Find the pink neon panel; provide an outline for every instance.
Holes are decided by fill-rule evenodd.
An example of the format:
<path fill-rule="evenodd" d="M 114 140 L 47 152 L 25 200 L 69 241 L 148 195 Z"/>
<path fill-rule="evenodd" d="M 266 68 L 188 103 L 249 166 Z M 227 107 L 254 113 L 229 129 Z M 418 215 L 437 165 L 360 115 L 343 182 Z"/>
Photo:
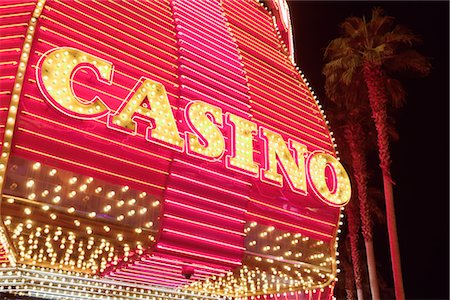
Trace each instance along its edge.
<path fill-rule="evenodd" d="M 17 119 L 12 156 L 45 163 L 50 166 L 88 176 L 119 186 L 126 186 L 143 191 L 161 201 L 160 226 L 155 234 L 156 243 L 140 254 L 133 248 L 129 258 L 120 253 L 117 264 L 109 263 L 103 276 L 133 282 L 177 288 L 193 282 L 239 270 L 247 258 L 261 253 L 249 254 L 246 228 L 255 220 L 259 227 L 275 226 L 277 230 L 318 240 L 334 247 L 340 208 L 326 206 L 311 193 L 305 196 L 292 192 L 287 185 L 279 188 L 225 167 L 225 156 L 231 153 L 230 142 L 231 128 L 224 125 L 222 130 L 227 146 L 221 162 L 212 162 L 193 157 L 145 140 L 145 123 L 139 124 L 136 136 L 109 129 L 106 125 L 106 117 L 98 120 L 79 120 L 65 116 L 48 104 L 36 84 L 36 70 L 39 60 L 48 51 L 57 47 L 73 47 L 112 62 L 115 71 L 112 86 L 101 83 L 88 71 L 79 72 L 73 79 L 75 93 L 85 100 L 98 95 L 113 111 L 117 110 L 142 76 L 164 84 L 180 133 L 190 130 L 184 119 L 184 109 L 191 100 L 201 100 L 219 107 L 226 113 L 232 113 L 281 134 L 284 140 L 294 139 L 306 145 L 309 151 L 320 150 L 334 155 L 334 148 L 326 125 L 312 95 L 288 58 L 283 52 L 270 16 L 254 1 L 154 1 L 150 2 L 126 1 L 111 2 L 93 1 L 88 4 L 84 1 L 47 1 L 37 27 L 20 102 L 20 113 Z M 1 30 L 2 36 L 11 36 L 0 43 L 0 139 L 3 140 L 4 125 L 23 37 L 30 14 L 1 18 L 0 24 L 18 24 Z M 332 285 L 321 291 L 259 297 L 265 299 L 331 299 Z M 254 136 L 254 160 L 261 164 L 263 144 Z M 197 271 L 188 282 L 180 276 L 181 268 L 192 265 Z M 2 15 L 32 11 L 33 4 L 1 11 Z M 0 247 L 0 263 L 5 254 Z"/>

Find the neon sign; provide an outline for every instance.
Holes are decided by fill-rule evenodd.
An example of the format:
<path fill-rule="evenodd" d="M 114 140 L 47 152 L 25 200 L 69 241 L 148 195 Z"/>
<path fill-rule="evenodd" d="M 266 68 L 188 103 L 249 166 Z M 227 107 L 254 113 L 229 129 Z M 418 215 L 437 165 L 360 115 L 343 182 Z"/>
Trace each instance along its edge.
<path fill-rule="evenodd" d="M 146 126 L 145 140 L 155 143 L 203 160 L 214 162 L 224 162 L 227 168 L 257 178 L 266 183 L 282 187 L 286 181 L 293 192 L 306 195 L 310 190 L 322 201 L 331 206 L 343 206 L 350 200 L 351 192 L 349 177 L 341 163 L 330 154 L 319 151 L 308 152 L 307 146 L 291 138 L 286 142 L 280 134 L 261 125 L 228 112 L 224 112 L 220 107 L 201 100 L 192 100 L 184 108 L 184 120 L 190 130 L 180 134 L 164 85 L 146 77 L 140 79 L 116 111 L 107 105 L 98 95 L 87 101 L 78 98 L 72 84 L 74 76 L 81 70 L 86 70 L 95 74 L 96 80 L 106 84 L 112 84 L 114 75 L 114 65 L 110 62 L 78 49 L 64 47 L 49 50 L 40 60 L 36 72 L 37 83 L 46 100 L 55 108 L 69 117 L 84 120 L 92 120 L 107 117 L 106 127 L 126 134 L 136 135 L 138 126 Z M 255 143 L 261 143 L 263 151 L 262 161 L 256 163 L 253 156 Z M 232 135 L 225 137 L 221 130 L 226 126 L 230 126 Z M 230 154 L 223 157 L 228 148 Z"/>

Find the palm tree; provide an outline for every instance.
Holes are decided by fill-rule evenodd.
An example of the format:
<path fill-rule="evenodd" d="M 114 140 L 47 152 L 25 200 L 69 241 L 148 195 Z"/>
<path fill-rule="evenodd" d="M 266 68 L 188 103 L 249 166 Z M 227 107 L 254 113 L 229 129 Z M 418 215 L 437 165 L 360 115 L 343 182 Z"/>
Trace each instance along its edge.
<path fill-rule="evenodd" d="M 348 234 L 345 240 L 344 247 L 345 251 L 340 252 L 340 260 L 344 270 L 345 279 L 345 283 L 346 299 L 349 300 L 355 300 L 354 289 L 356 284 L 357 292 L 357 299 L 359 300 L 363 299 L 362 284 L 360 283 L 360 287 L 358 287 L 357 279 L 355 277 L 355 270 L 353 258 L 349 257 L 352 255 L 349 253 L 353 252 L 350 239 L 350 234 Z M 360 271 L 358 275 L 360 278 Z"/>
<path fill-rule="evenodd" d="M 352 278 L 355 284 L 357 293 L 357 300 L 364 300 L 363 289 L 362 270 L 360 253 L 359 246 L 359 230 L 360 226 L 359 217 L 359 203 L 358 199 L 353 199 L 348 205 L 346 212 L 347 212 L 348 236 L 349 248 L 350 256 L 353 267 L 353 274 Z M 347 281 L 350 277 L 348 266 L 345 272 L 346 272 L 346 288 L 348 291 L 348 285 Z"/>
<path fill-rule="evenodd" d="M 351 156 L 353 175 L 355 179 L 356 187 L 358 198 L 362 226 L 361 226 L 365 244 L 367 263 L 369 274 L 369 279 L 372 297 L 374 299 L 380 299 L 378 281 L 373 244 L 373 230 L 372 211 L 367 192 L 368 186 L 368 179 L 366 159 L 366 154 L 364 150 L 365 140 L 363 127 L 364 121 L 358 109 L 349 114 L 344 128 L 343 133 L 348 150 Z"/>
<path fill-rule="evenodd" d="M 394 24 L 394 17 L 385 16 L 382 9 L 375 7 L 372 11 L 371 21 L 366 22 L 365 18 L 349 17 L 341 24 L 342 36 L 331 41 L 326 50 L 325 55 L 327 63 L 323 70 L 326 77 L 326 93 L 333 100 L 340 101 L 339 92 L 347 90 L 347 94 L 352 94 L 352 88 L 356 87 L 355 94 L 363 87 L 367 90 L 367 97 L 363 98 L 352 97 L 353 104 L 358 105 L 363 102 L 369 103 L 371 110 L 371 114 L 377 133 L 378 154 L 382 171 L 390 249 L 396 298 L 405 299 L 404 293 L 398 242 L 390 166 L 391 162 L 389 147 L 389 140 L 387 119 L 389 99 L 394 106 L 404 103 L 405 92 L 399 81 L 391 76 L 403 71 L 412 72 L 424 76 L 429 73 L 431 66 L 427 58 L 412 49 L 413 45 L 419 42 L 419 38 L 404 26 Z"/>
<path fill-rule="evenodd" d="M 357 197 L 351 200 L 346 210 L 348 219 L 349 237 L 352 261 L 354 265 L 355 281 L 357 288 L 358 299 L 363 299 L 360 260 L 358 245 L 360 226 L 364 240 L 371 292 L 373 299 L 379 299 L 379 293 L 378 282 L 373 244 L 373 228 L 372 213 L 373 209 L 367 193 L 368 187 L 368 172 L 366 164 L 366 152 L 367 144 L 365 140 L 364 132 L 369 130 L 365 128 L 370 125 L 364 117 L 365 113 L 369 108 L 361 105 L 355 105 L 355 101 L 362 98 L 367 98 L 367 93 L 364 88 L 357 85 L 358 81 L 354 81 L 351 85 L 352 89 L 343 89 L 336 87 L 338 91 L 332 98 L 336 104 L 331 115 L 333 126 L 339 129 L 336 139 L 340 142 L 341 156 L 345 162 L 351 165 L 353 182 L 355 183 L 355 189 Z M 327 80 L 326 88 L 336 83 L 331 80 Z M 323 73 L 328 74 L 328 70 L 326 66 Z"/>

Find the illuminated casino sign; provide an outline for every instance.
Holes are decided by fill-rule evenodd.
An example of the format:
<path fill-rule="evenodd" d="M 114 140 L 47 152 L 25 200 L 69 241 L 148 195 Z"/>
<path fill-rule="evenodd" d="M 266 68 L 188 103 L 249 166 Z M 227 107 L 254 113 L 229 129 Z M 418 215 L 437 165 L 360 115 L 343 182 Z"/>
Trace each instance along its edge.
<path fill-rule="evenodd" d="M 0 159 L 1 221 L 0 275 L 6 274 L 15 280 L 0 284 L 8 292 L 44 297 L 95 299 L 104 294 L 120 299 L 250 298 L 275 299 L 331 299 L 337 271 L 337 233 L 343 207 L 350 200 L 351 192 L 348 175 L 336 155 L 334 142 L 320 107 L 303 76 L 292 63 L 292 50 L 288 10 L 284 1 L 272 1 L 267 7 L 253 0 L 231 1 L 204 1 L 162 0 L 146 2 L 132 1 L 11 1 L 0 5 L 2 19 L 0 53 L 0 116 L 2 151 Z M 283 24 L 282 32 L 278 32 L 277 24 Z"/>
<path fill-rule="evenodd" d="M 320 198 L 332 205 L 340 206 L 347 203 L 350 198 L 350 186 L 348 176 L 339 161 L 331 155 L 323 152 L 315 152 L 307 154 L 307 147 L 289 138 L 289 150 L 281 135 L 261 126 L 258 131 L 257 124 L 231 113 L 224 113 L 221 107 L 198 100 L 189 101 L 184 109 L 184 122 L 188 125 L 191 132 L 185 132 L 181 138 L 164 86 L 148 78 L 141 78 L 115 113 L 97 95 L 89 101 L 82 100 L 75 95 L 73 85 L 77 70 L 90 69 L 99 80 L 103 80 L 111 86 L 114 70 L 113 64 L 78 50 L 70 48 L 58 48 L 41 57 L 42 62 L 38 64 L 36 77 L 40 90 L 49 103 L 66 115 L 77 119 L 92 120 L 107 116 L 107 126 L 112 129 L 121 131 L 127 134 L 136 135 L 139 122 L 145 123 L 145 139 L 180 151 L 186 150 L 187 154 L 202 159 L 214 161 L 222 158 L 226 149 L 225 139 L 220 130 L 225 123 L 231 126 L 233 135 L 226 139 L 231 143 L 226 160 L 228 167 L 257 177 L 261 174 L 260 180 L 282 187 L 283 177 L 278 173 L 277 166 L 281 169 L 292 191 L 307 194 L 306 177 L 308 173 L 308 182 Z M 264 143 L 264 163 L 256 164 L 253 159 L 253 136 L 256 132 Z M 325 179 L 327 165 L 330 169 L 331 189 Z M 259 173 L 259 165 L 267 166 Z M 296 153 L 291 155 L 290 150 Z"/>

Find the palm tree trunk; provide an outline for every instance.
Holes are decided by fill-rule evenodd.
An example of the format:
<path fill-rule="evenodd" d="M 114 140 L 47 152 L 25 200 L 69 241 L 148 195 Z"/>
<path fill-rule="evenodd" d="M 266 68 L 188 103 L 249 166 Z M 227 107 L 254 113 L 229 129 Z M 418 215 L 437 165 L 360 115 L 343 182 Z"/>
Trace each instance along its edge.
<path fill-rule="evenodd" d="M 359 249 L 359 228 L 360 226 L 359 221 L 359 217 L 357 211 L 357 199 L 353 199 L 349 204 L 347 210 L 348 224 L 349 234 L 350 248 L 351 258 L 353 269 L 354 280 L 357 292 L 357 300 L 363 300 L 362 286 L 361 261 Z"/>
<path fill-rule="evenodd" d="M 355 300 L 355 292 L 354 294 L 355 288 L 355 287 L 354 265 L 350 263 L 351 262 L 346 259 L 342 258 L 342 264 L 344 268 L 345 272 L 345 283 L 346 299 L 349 300 Z M 356 289 L 357 293 L 357 299 L 359 300 L 363 300 L 363 294 L 362 287 Z M 351 243 L 349 240 L 345 243 L 348 255 L 349 251 L 351 253 L 352 249 L 348 249 L 348 248 L 352 248 Z M 347 255 L 348 259 L 350 259 L 351 258 Z"/>
<path fill-rule="evenodd" d="M 354 282 L 352 274 L 353 271 L 348 269 L 351 269 L 351 267 L 347 267 L 349 268 L 345 270 L 345 283 L 346 299 L 349 300 L 355 300 L 354 293 Z"/>
<path fill-rule="evenodd" d="M 390 172 L 390 164 L 389 141 L 387 126 L 387 97 L 384 84 L 382 71 L 380 67 L 365 61 L 363 70 L 364 74 L 364 79 L 368 89 L 369 100 L 375 125 L 377 132 L 380 166 L 382 170 L 385 199 L 386 206 L 387 224 L 388 230 L 393 274 L 396 299 L 405 299 L 401 267 L 400 253 L 397 234 L 395 210 L 392 187 L 393 184 Z"/>
<path fill-rule="evenodd" d="M 361 146 L 364 142 L 363 129 L 358 121 L 350 119 L 349 122 L 344 131 L 344 136 L 349 147 L 350 153 L 352 157 L 352 166 L 356 183 L 359 203 L 357 203 L 359 207 L 362 224 L 362 231 L 365 242 L 367 265 L 369 273 L 369 280 L 372 298 L 375 300 L 380 300 L 375 258 L 373 248 L 372 230 L 373 226 L 372 222 L 370 206 L 368 202 L 367 189 L 367 184 L 368 178 L 366 160 L 364 152 Z M 351 239 L 351 230 L 349 230 Z M 349 217 L 349 224 L 350 222 L 350 215 Z"/>
<path fill-rule="evenodd" d="M 371 291 L 372 299 L 380 299 L 380 295 L 378 281 L 377 272 L 376 268 L 374 251 L 373 246 L 373 240 L 365 240 L 365 246 L 367 259 L 369 275 L 369 280 Z"/>

